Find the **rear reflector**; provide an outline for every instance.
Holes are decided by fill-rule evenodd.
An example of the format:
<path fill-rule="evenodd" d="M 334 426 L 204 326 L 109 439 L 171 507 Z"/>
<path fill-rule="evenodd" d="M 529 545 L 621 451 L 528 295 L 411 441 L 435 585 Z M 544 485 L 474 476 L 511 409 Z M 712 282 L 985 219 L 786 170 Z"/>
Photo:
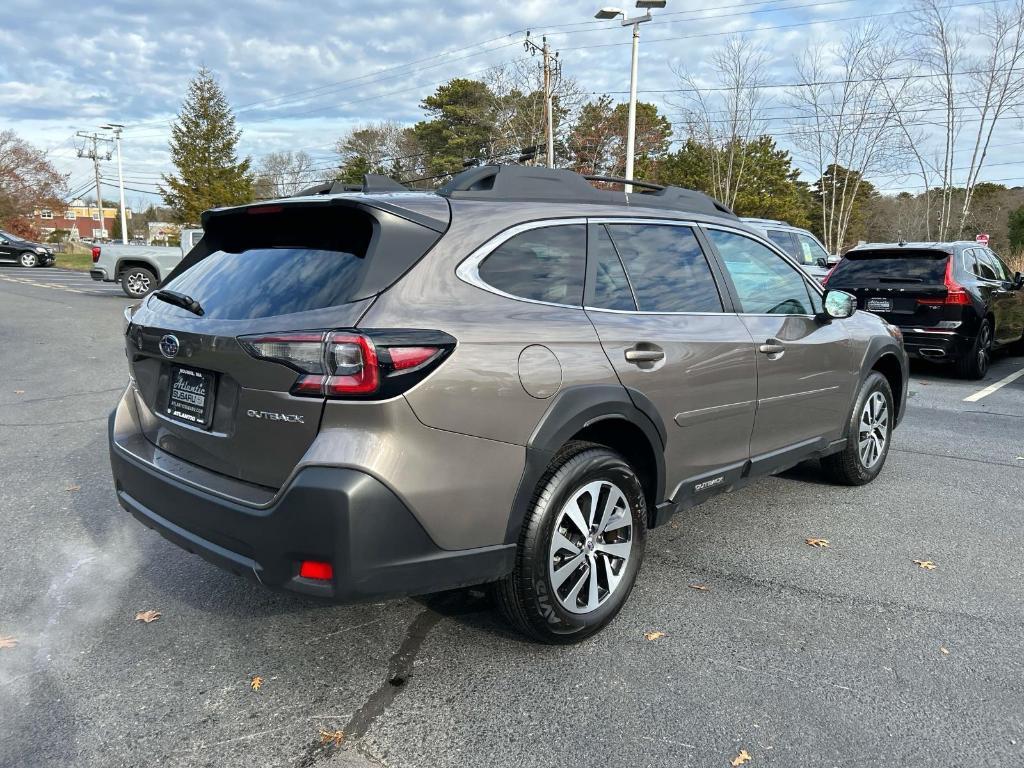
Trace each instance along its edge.
<path fill-rule="evenodd" d="M 303 578 L 318 580 L 331 580 L 333 577 L 333 568 L 331 563 L 319 561 L 302 561 L 300 567 L 299 575 Z"/>

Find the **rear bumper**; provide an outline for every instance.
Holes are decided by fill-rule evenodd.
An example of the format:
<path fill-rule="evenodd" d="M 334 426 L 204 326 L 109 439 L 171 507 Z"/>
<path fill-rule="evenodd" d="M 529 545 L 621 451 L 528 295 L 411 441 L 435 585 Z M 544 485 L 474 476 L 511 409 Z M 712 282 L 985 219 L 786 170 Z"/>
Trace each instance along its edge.
<path fill-rule="evenodd" d="M 957 331 L 944 331 L 907 327 L 903 327 L 904 346 L 908 356 L 937 362 L 958 360 L 968 350 L 973 340 Z"/>
<path fill-rule="evenodd" d="M 400 499 L 382 482 L 363 472 L 349 468 L 316 466 L 303 468 L 269 505 L 252 506 L 201 489 L 169 474 L 130 449 L 131 444 L 115 435 L 115 413 L 109 421 L 110 456 L 118 502 L 134 517 L 175 544 L 223 568 L 271 586 L 345 602 L 427 593 L 496 580 L 512 570 L 515 545 L 504 545 L 452 551 L 439 548 Z M 334 566 L 332 581 L 311 580 L 298 576 L 301 560 L 328 561 Z"/>

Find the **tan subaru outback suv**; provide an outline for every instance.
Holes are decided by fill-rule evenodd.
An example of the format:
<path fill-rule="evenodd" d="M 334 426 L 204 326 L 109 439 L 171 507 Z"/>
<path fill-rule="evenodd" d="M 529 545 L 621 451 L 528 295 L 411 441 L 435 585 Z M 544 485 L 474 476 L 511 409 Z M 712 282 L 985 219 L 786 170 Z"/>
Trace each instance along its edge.
<path fill-rule="evenodd" d="M 898 331 L 874 314 L 858 311 L 850 294 L 822 289 L 779 249 L 754 233 L 722 205 L 695 191 L 637 184 L 633 193 L 598 188 L 570 171 L 487 165 L 465 171 L 435 193 L 410 192 L 375 176 L 356 194 L 317 189 L 296 198 L 206 212 L 203 240 L 152 295 L 125 316 L 130 382 L 109 422 L 110 452 L 118 500 L 133 516 L 183 548 L 266 585 L 342 601 L 431 592 L 473 584 L 493 583 L 498 605 L 516 628 L 543 642 L 575 642 L 595 632 L 618 613 L 636 581 L 648 533 L 676 512 L 813 457 L 840 484 L 867 484 L 881 471 L 906 399 L 907 363 Z"/>

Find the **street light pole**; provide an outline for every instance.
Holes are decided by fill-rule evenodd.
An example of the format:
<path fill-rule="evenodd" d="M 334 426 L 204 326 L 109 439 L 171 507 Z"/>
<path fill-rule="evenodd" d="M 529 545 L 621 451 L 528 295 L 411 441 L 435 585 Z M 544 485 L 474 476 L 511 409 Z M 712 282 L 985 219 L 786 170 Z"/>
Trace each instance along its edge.
<path fill-rule="evenodd" d="M 642 17 L 627 18 L 625 11 L 619 8 L 611 7 L 602 8 L 595 15 L 596 19 L 609 20 L 622 16 L 621 26 L 632 26 L 632 38 L 630 92 L 628 112 L 625 167 L 625 178 L 633 179 L 634 169 L 636 117 L 639 31 L 639 24 L 652 20 L 650 8 L 665 8 L 667 0 L 637 0 L 636 7 L 647 11 Z M 628 194 L 632 192 L 633 185 L 626 183 L 623 190 Z"/>
<path fill-rule="evenodd" d="M 631 64 L 630 94 L 628 109 L 628 118 L 626 152 L 625 178 L 633 179 L 634 169 L 637 89 L 639 25 L 640 21 L 649 20 L 650 14 L 633 24 Z M 624 189 L 627 194 L 632 193 L 632 184 L 625 184 Z"/>
<path fill-rule="evenodd" d="M 116 152 L 120 201 L 120 218 L 122 234 L 122 244 L 128 245 L 128 237 L 125 206 L 125 194 L 123 177 L 121 147 L 121 133 L 123 129 L 123 125 L 110 123 L 102 127 L 105 130 L 113 130 Z"/>

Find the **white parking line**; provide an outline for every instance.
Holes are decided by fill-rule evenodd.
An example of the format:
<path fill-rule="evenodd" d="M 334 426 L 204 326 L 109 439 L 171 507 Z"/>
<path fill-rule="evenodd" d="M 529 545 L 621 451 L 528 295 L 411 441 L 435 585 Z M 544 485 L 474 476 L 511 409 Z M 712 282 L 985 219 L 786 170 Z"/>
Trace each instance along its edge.
<path fill-rule="evenodd" d="M 990 395 L 1021 377 L 1024 376 L 1024 367 L 987 387 L 965 398 L 962 402 L 976 402 Z"/>

